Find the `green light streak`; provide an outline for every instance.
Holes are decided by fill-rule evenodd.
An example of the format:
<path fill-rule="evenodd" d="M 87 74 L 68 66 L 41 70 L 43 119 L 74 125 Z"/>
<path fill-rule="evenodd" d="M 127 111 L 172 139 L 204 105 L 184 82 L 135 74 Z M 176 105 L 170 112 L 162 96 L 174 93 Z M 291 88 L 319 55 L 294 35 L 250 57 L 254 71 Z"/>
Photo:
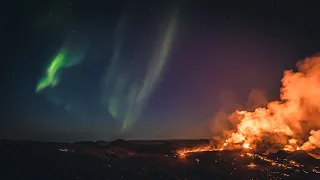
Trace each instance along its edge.
<path fill-rule="evenodd" d="M 128 121 L 127 117 L 125 117 L 123 122 L 122 125 L 121 132 L 123 132 L 128 128 L 129 124 L 127 124 L 131 121 Z"/>
<path fill-rule="evenodd" d="M 53 59 L 49 65 L 49 66 L 46 71 L 46 75 L 39 81 L 36 88 L 36 92 L 39 92 L 49 86 L 54 87 L 58 84 L 59 80 L 59 73 L 66 63 L 66 52 L 65 50 L 61 50 Z"/>
<path fill-rule="evenodd" d="M 60 82 L 61 74 L 61 73 L 64 68 L 68 68 L 81 63 L 85 57 L 90 44 L 90 43 L 68 41 L 67 40 L 65 44 L 61 49 L 53 58 L 46 69 L 45 75 L 41 78 L 36 87 L 36 92 L 39 92 L 46 88 L 51 87 L 55 87 Z"/>
<path fill-rule="evenodd" d="M 111 114 L 113 118 L 117 118 L 118 116 L 118 106 L 116 101 L 114 99 L 113 102 L 109 104 L 108 109 L 109 113 Z"/>

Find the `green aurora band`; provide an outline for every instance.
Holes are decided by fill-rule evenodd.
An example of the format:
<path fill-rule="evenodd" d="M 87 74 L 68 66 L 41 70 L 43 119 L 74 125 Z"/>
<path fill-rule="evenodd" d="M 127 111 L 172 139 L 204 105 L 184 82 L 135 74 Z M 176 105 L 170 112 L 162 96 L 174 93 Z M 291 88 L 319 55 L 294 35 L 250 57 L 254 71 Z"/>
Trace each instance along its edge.
<path fill-rule="evenodd" d="M 158 36 L 157 46 L 154 50 L 147 67 L 143 80 L 134 79 L 133 74 L 132 76 L 125 70 L 121 69 L 121 65 L 117 62 L 121 59 L 121 45 L 123 34 L 121 34 L 122 24 L 120 22 L 116 36 L 118 44 L 115 44 L 115 51 L 112 62 L 111 68 L 108 69 L 108 74 L 106 80 L 106 92 L 110 90 L 110 86 L 113 87 L 111 94 L 107 101 L 108 107 L 108 112 L 116 119 L 122 122 L 121 132 L 123 132 L 130 128 L 139 118 L 150 96 L 158 85 L 168 60 L 174 37 L 177 27 L 178 11 L 174 11 L 169 18 L 170 18 L 164 30 L 159 32 L 159 38 Z M 110 79 L 114 79 L 115 83 L 114 85 L 109 85 Z"/>
<path fill-rule="evenodd" d="M 72 39 L 72 38 L 67 39 L 62 47 L 51 60 L 46 69 L 45 74 L 38 82 L 38 83 L 35 90 L 36 92 L 40 92 L 46 88 L 50 87 L 52 88 L 58 85 L 61 79 L 61 73 L 64 68 L 72 67 L 81 63 L 83 60 L 90 46 L 90 42 L 89 40 L 79 37 L 76 39 L 77 38 Z"/>
<path fill-rule="evenodd" d="M 45 76 L 39 81 L 36 88 L 36 92 L 39 92 L 48 87 L 54 87 L 58 84 L 59 80 L 59 76 L 61 69 L 65 67 L 66 65 L 66 51 L 63 49 L 55 56 L 47 68 Z"/>
<path fill-rule="evenodd" d="M 156 46 L 152 52 L 151 56 L 142 79 L 136 76 L 122 66 L 120 61 L 123 57 L 122 51 L 123 41 L 125 34 L 125 27 L 126 18 L 123 18 L 119 23 L 114 33 L 114 53 L 111 61 L 111 65 L 108 67 L 104 81 L 104 94 L 102 94 L 102 101 L 107 104 L 107 109 L 112 117 L 120 121 L 122 125 L 121 132 L 128 130 L 139 118 L 149 99 L 154 90 L 157 86 L 160 80 L 168 60 L 177 27 L 178 11 L 174 11 L 168 18 L 169 22 L 165 23 L 164 29 L 160 28 Z M 86 39 L 68 39 L 64 45 L 55 55 L 51 60 L 46 69 L 44 76 L 39 80 L 35 90 L 37 94 L 47 88 L 55 88 L 60 83 L 63 69 L 76 65 L 81 63 L 85 56 L 90 46 L 90 41 L 86 41 Z M 133 69 L 141 72 L 141 65 L 137 69 Z M 103 96 L 107 93 L 107 97 Z"/>

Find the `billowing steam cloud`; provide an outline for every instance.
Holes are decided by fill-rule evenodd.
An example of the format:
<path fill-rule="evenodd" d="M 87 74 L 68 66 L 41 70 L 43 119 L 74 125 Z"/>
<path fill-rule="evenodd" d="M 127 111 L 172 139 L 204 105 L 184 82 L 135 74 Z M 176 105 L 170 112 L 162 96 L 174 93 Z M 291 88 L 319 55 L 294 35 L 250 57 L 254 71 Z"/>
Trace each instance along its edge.
<path fill-rule="evenodd" d="M 298 73 L 291 70 L 285 70 L 282 82 L 280 101 L 273 101 L 268 103 L 266 107 L 263 107 L 264 100 L 262 94 L 256 93 L 257 99 L 262 99 L 261 103 L 262 107 L 254 109 L 253 111 L 237 111 L 232 114 L 225 123 L 232 124 L 224 127 L 223 133 L 220 133 L 220 139 L 225 139 L 221 143 L 224 149 L 241 147 L 259 149 L 283 149 L 291 151 L 300 149 L 309 151 L 320 148 L 320 75 L 320 57 L 311 57 L 297 63 Z M 217 124 L 222 124 L 221 121 L 214 122 Z"/>

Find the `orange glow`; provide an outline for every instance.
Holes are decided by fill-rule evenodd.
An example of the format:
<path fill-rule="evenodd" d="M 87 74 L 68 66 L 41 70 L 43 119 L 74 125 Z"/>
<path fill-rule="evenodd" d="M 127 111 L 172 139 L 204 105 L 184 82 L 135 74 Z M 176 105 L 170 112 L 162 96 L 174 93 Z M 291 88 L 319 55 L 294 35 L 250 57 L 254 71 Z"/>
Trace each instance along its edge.
<path fill-rule="evenodd" d="M 252 168 L 256 167 L 256 164 L 252 163 L 248 164 L 250 165 L 247 165 L 248 168 Z"/>
<path fill-rule="evenodd" d="M 320 154 L 314 154 L 314 150 L 320 149 L 320 61 L 320 57 L 311 57 L 297 63 L 298 73 L 291 70 L 285 71 L 282 80 L 282 87 L 280 91 L 280 100 L 270 102 L 264 107 L 257 108 L 252 111 L 237 110 L 227 118 L 215 119 L 215 134 L 221 133 L 213 138 L 219 141 L 217 149 L 208 146 L 179 150 L 185 154 L 195 152 L 234 149 L 251 149 L 255 150 L 258 148 L 273 149 L 278 150 L 282 149 L 287 151 L 304 150 L 314 157 L 320 158 Z"/>
<path fill-rule="evenodd" d="M 184 159 L 186 156 L 186 154 L 182 152 L 181 152 L 177 155 L 179 155 L 179 158 Z"/>
<path fill-rule="evenodd" d="M 247 149 L 251 149 L 250 144 L 248 143 L 244 143 L 243 146 L 243 148 Z"/>
<path fill-rule="evenodd" d="M 202 147 L 188 148 L 177 150 L 177 154 L 178 154 L 180 158 L 185 158 L 188 154 L 198 152 L 216 151 L 222 150 L 223 149 L 218 149 L 214 148 L 211 146 L 200 146 Z"/>
<path fill-rule="evenodd" d="M 246 149 L 256 149 L 257 146 L 261 147 L 266 146 L 270 147 L 274 145 L 288 151 L 303 150 L 309 151 L 315 149 L 320 148 L 320 123 L 319 119 L 320 115 L 320 57 L 311 57 L 297 63 L 298 73 L 291 70 L 284 71 L 284 77 L 283 75 L 281 92 L 279 101 L 272 101 L 265 107 L 256 108 L 254 111 L 244 111 L 237 110 L 231 115 L 225 124 L 229 123 L 234 124 L 235 129 L 231 130 L 223 129 L 222 136 L 220 139 L 224 140 L 223 149 L 232 149 L 239 148 L 239 145 Z"/>

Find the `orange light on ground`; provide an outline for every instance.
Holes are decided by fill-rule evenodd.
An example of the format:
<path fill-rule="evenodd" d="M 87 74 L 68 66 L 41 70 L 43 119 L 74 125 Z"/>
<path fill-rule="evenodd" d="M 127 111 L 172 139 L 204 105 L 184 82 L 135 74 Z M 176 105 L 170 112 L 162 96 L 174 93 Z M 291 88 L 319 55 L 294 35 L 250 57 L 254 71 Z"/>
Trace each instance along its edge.
<path fill-rule="evenodd" d="M 186 154 L 182 152 L 180 153 L 179 154 L 179 158 L 183 159 L 186 158 Z"/>
<path fill-rule="evenodd" d="M 247 165 L 248 168 L 253 168 L 257 166 L 257 165 L 253 163 L 249 163 L 251 164 Z"/>

